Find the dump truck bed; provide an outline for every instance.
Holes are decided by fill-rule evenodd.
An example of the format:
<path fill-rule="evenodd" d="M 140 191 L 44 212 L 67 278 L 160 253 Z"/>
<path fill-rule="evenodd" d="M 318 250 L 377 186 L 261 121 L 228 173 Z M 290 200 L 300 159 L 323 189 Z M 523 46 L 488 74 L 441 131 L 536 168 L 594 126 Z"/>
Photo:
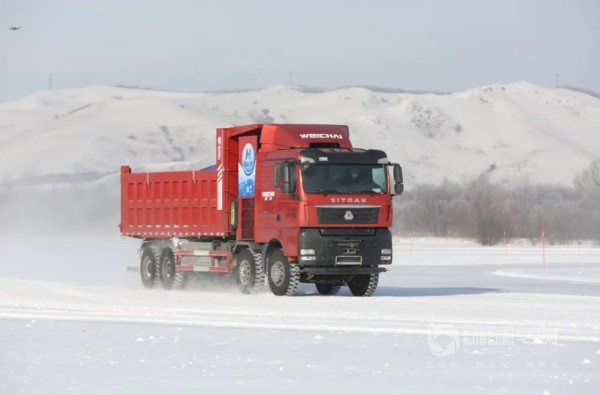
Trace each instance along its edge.
<path fill-rule="evenodd" d="M 124 165 L 121 169 L 121 219 L 120 228 L 122 235 L 143 238 L 163 238 L 187 236 L 227 236 L 229 229 L 229 210 L 217 210 L 217 170 L 176 171 L 168 172 L 131 173 L 131 168 Z"/>

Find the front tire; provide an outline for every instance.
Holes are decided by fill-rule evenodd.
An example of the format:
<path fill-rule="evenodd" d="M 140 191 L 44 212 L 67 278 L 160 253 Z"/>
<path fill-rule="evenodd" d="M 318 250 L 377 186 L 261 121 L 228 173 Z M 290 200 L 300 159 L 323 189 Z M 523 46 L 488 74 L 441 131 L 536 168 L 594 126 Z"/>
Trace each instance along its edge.
<path fill-rule="evenodd" d="M 372 274 L 365 274 L 357 275 L 351 279 L 348 283 L 349 288 L 353 295 L 358 296 L 370 296 L 374 293 L 376 289 L 378 284 L 379 275 L 377 272 Z"/>
<path fill-rule="evenodd" d="M 298 286 L 300 277 L 299 267 L 294 263 L 290 263 L 283 253 L 282 249 L 275 249 L 269 254 L 268 265 L 268 278 L 269 286 L 273 294 L 279 296 L 287 295 L 289 296 L 294 295 Z"/>

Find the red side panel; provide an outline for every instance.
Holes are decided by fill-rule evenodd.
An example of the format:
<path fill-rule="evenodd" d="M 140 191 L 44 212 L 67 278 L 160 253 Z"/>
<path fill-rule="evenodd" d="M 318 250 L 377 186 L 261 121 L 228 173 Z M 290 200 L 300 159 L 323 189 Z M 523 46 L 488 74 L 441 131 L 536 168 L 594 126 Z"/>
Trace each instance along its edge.
<path fill-rule="evenodd" d="M 122 235 L 145 238 L 165 238 L 177 236 L 227 236 L 229 231 L 228 210 L 217 210 L 217 171 L 211 170 L 168 172 L 137 173 L 133 174 L 128 166 L 122 166 L 121 171 L 121 223 L 120 227 Z"/>

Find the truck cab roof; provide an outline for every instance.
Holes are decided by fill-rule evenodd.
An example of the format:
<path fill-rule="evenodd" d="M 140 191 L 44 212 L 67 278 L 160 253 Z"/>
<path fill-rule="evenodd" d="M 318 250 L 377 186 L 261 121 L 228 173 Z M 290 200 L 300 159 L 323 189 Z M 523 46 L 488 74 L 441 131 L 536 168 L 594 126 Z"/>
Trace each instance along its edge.
<path fill-rule="evenodd" d="M 221 129 L 231 138 L 254 135 L 259 135 L 260 150 L 264 152 L 273 151 L 284 149 L 324 147 L 331 148 L 352 148 L 352 143 L 350 142 L 348 126 L 344 125 L 316 124 L 254 124 Z"/>

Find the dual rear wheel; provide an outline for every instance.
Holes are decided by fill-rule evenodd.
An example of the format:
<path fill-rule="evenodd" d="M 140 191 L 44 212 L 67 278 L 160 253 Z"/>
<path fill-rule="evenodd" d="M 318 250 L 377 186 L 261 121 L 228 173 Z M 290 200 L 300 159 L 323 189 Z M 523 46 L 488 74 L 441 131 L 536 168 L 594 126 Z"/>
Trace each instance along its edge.
<path fill-rule="evenodd" d="M 140 275 L 142 283 L 146 288 L 153 288 L 160 284 L 163 289 L 180 289 L 191 282 L 195 273 L 189 273 L 181 272 L 176 270 L 175 257 L 171 248 L 166 247 L 162 249 L 153 246 L 149 246 L 143 249 L 140 264 Z"/>

